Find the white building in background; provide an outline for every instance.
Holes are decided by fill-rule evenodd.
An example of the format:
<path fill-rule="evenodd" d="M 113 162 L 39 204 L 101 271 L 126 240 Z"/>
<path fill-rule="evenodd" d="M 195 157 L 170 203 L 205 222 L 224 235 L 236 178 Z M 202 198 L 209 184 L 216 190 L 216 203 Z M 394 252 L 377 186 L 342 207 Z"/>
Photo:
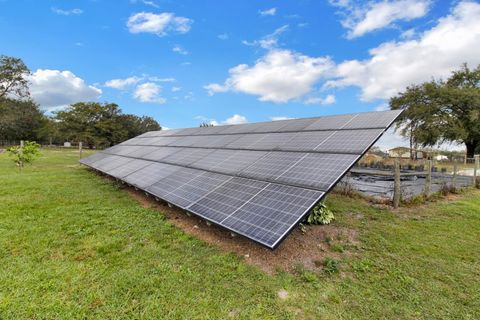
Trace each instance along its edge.
<path fill-rule="evenodd" d="M 445 155 L 436 155 L 435 157 L 434 155 L 434 160 L 439 161 L 444 161 L 448 160 L 448 157 Z"/>

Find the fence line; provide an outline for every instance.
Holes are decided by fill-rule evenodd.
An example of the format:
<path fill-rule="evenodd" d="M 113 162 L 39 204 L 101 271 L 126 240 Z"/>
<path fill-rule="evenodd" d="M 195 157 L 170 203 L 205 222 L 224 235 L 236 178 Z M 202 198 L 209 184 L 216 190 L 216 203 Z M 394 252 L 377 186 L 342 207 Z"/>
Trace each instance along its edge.
<path fill-rule="evenodd" d="M 412 163 L 409 159 L 402 163 L 402 159 L 396 158 L 391 159 L 384 162 L 374 161 L 369 163 L 375 168 L 364 166 L 365 162 L 361 163 L 350 171 L 352 174 L 346 183 L 359 191 L 373 196 L 383 198 L 387 197 L 391 200 L 394 207 L 399 207 L 402 201 L 409 197 L 417 195 L 423 195 L 428 198 L 434 192 L 447 192 L 456 188 L 460 188 L 467 187 L 472 185 L 480 187 L 480 155 L 477 155 L 473 158 L 469 158 L 468 163 L 473 165 L 465 166 L 464 161 L 456 161 L 452 163 L 444 163 L 445 167 L 438 167 L 439 163 L 435 163 L 433 159 L 424 159 L 419 162 Z"/>

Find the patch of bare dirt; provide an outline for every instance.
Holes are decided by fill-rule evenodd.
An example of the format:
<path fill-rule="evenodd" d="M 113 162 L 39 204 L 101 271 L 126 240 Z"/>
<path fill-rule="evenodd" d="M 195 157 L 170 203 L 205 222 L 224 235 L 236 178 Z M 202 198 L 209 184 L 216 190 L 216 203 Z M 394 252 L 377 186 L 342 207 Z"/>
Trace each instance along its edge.
<path fill-rule="evenodd" d="M 322 269 L 324 258 L 329 257 L 337 258 L 350 254 L 348 249 L 357 244 L 357 231 L 333 225 L 317 226 L 305 226 L 304 232 L 297 228 L 283 241 L 277 249 L 273 251 L 240 236 L 232 237 L 230 232 L 214 225 L 207 225 L 206 221 L 193 215 L 189 216 L 181 209 L 169 206 L 163 201 L 156 202 L 152 197 L 146 197 L 142 191 L 135 191 L 132 187 L 124 189 L 144 207 L 157 209 L 164 214 L 170 222 L 188 234 L 192 235 L 226 252 L 232 252 L 242 257 L 246 263 L 256 266 L 269 274 L 273 274 L 279 271 L 293 271 L 300 266 L 306 269 L 316 271 Z"/>

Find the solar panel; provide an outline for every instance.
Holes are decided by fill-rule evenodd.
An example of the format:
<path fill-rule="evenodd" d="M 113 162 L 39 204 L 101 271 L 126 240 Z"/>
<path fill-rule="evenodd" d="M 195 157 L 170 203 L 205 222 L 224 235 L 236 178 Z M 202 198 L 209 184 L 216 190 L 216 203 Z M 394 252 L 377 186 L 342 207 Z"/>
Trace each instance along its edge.
<path fill-rule="evenodd" d="M 371 143 L 373 141 L 382 134 L 383 130 L 381 129 L 372 129 L 368 130 L 347 130 L 337 131 L 332 134 L 324 141 L 314 148 L 314 150 L 320 150 L 326 152 L 337 153 L 341 153 L 343 152 L 357 154 L 362 154 L 365 150 Z"/>
<path fill-rule="evenodd" d="M 88 157 L 81 160 L 82 163 L 86 165 L 91 166 L 96 162 L 105 158 L 109 156 L 109 155 L 105 153 L 99 152 L 100 153 L 96 153 Z"/>
<path fill-rule="evenodd" d="M 185 208 L 192 204 L 201 198 L 205 196 L 211 191 L 217 187 L 231 178 L 230 176 L 209 172 L 202 171 L 204 172 L 202 174 L 195 177 L 186 183 L 164 196 L 163 199 L 176 205 L 182 208 Z"/>
<path fill-rule="evenodd" d="M 190 181 L 204 173 L 204 171 L 188 168 L 181 167 L 173 173 L 161 179 L 146 189 L 150 193 L 154 195 L 163 199 L 166 199 L 166 196 L 174 190 L 186 184 Z"/>
<path fill-rule="evenodd" d="M 292 131 L 287 133 L 272 133 L 262 134 L 262 138 L 251 145 L 251 149 L 272 150 L 276 150 L 286 143 L 287 143 L 296 135 Z"/>
<path fill-rule="evenodd" d="M 120 166 L 114 168 L 105 172 L 112 176 L 118 178 L 122 178 L 146 166 L 150 164 L 150 162 L 148 161 L 137 159 L 133 159 L 133 160 L 126 163 Z"/>
<path fill-rule="evenodd" d="M 150 152 L 143 156 L 144 159 L 155 161 L 159 161 L 173 154 L 182 150 L 181 148 L 169 147 L 154 147 L 153 151 Z M 148 149 L 151 150 L 153 149 Z"/>
<path fill-rule="evenodd" d="M 275 180 L 279 182 L 301 186 L 308 188 L 312 188 L 323 191 L 328 191 L 330 187 L 337 181 L 338 177 L 342 176 L 356 161 L 360 157 L 359 155 L 341 154 L 329 154 L 311 153 L 309 154 L 304 154 L 301 160 L 294 164 L 276 177 Z"/>
<path fill-rule="evenodd" d="M 268 183 L 260 181 L 236 177 L 233 177 L 187 208 L 194 213 L 214 222 L 220 223 L 245 203 L 266 187 Z"/>
<path fill-rule="evenodd" d="M 305 154 L 296 152 L 271 152 L 266 155 L 241 171 L 240 175 L 258 179 L 263 180 L 273 180 L 275 179 L 289 168 L 296 163 L 305 156 Z"/>
<path fill-rule="evenodd" d="M 210 149 L 188 148 L 179 148 L 181 150 L 170 155 L 162 159 L 163 162 L 174 164 L 183 165 L 188 165 L 192 163 L 201 159 L 214 151 Z"/>
<path fill-rule="evenodd" d="M 131 173 L 123 178 L 124 181 L 139 188 L 146 190 L 146 188 L 152 185 L 163 178 L 165 178 L 183 167 L 161 163 L 155 162 L 150 162 L 150 164 L 146 166 L 141 169 Z"/>
<path fill-rule="evenodd" d="M 309 132 L 298 132 L 294 134 L 294 136 L 279 147 L 280 150 L 303 151 L 311 151 L 313 150 L 322 143 L 334 133 L 331 131 L 313 131 Z"/>
<path fill-rule="evenodd" d="M 324 197 L 352 166 L 385 131 L 402 111 L 386 111 L 246 124 L 149 132 L 128 140 L 84 159 L 79 162 L 124 181 L 170 203 L 270 248 L 276 248 L 294 227 L 305 218 L 314 205 Z"/>
<path fill-rule="evenodd" d="M 212 171 L 214 171 L 225 174 L 235 175 L 245 168 L 253 163 L 267 154 L 267 152 L 257 151 L 237 150 L 232 153 L 232 155 L 212 168 Z"/>
<path fill-rule="evenodd" d="M 263 138 L 265 136 L 262 134 L 247 134 L 241 136 L 225 146 L 226 148 L 239 149 L 247 149 L 255 143 Z"/>
<path fill-rule="evenodd" d="M 221 166 L 221 162 L 222 163 L 234 155 L 236 151 L 234 150 L 225 150 L 219 149 L 214 151 L 207 157 L 205 157 L 191 164 L 191 166 L 196 168 L 205 170 L 212 171 L 217 167 Z"/>
<path fill-rule="evenodd" d="M 262 243 L 267 246 L 272 247 L 293 227 L 310 208 L 311 204 L 316 202 L 323 196 L 323 192 L 289 186 L 274 184 L 270 184 L 248 201 L 245 205 L 241 206 L 220 223 L 228 228 L 237 230 L 239 234 L 247 235 L 257 241 Z"/>

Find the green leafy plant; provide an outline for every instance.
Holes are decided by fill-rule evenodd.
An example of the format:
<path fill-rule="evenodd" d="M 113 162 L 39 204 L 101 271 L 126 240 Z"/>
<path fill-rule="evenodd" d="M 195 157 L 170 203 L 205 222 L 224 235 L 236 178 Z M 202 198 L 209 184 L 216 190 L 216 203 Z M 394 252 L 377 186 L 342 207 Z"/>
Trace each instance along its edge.
<path fill-rule="evenodd" d="M 352 264 L 352 268 L 354 272 L 361 273 L 370 271 L 371 267 L 372 267 L 372 263 L 370 260 L 366 259 L 358 261 L 354 261 Z"/>
<path fill-rule="evenodd" d="M 329 257 L 327 257 L 324 261 L 324 271 L 325 273 L 330 274 L 338 273 L 339 269 L 339 261 Z"/>
<path fill-rule="evenodd" d="M 310 214 L 307 219 L 307 223 L 310 224 L 328 224 L 334 219 L 334 215 L 332 211 L 325 205 L 326 204 L 322 202 L 318 204 L 317 204 Z"/>
<path fill-rule="evenodd" d="M 20 171 L 26 164 L 31 164 L 40 154 L 39 150 L 40 146 L 39 144 L 33 141 L 26 141 L 24 146 L 13 146 L 7 149 L 8 154 L 19 168 Z"/>

